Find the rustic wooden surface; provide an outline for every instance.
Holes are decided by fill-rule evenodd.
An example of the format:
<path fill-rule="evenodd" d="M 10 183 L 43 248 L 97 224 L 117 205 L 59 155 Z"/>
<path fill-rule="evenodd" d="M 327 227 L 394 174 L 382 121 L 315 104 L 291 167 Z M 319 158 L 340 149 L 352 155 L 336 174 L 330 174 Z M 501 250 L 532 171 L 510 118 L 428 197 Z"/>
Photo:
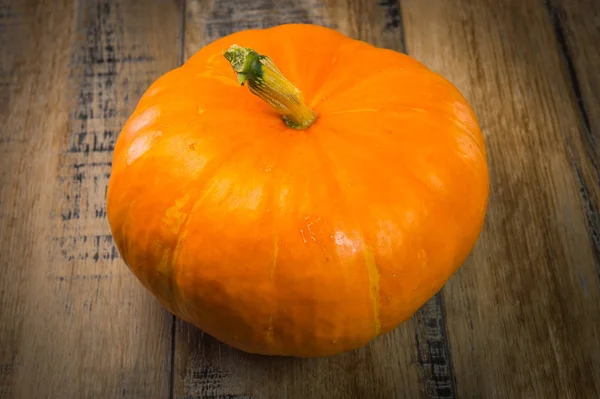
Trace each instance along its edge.
<path fill-rule="evenodd" d="M 600 138 L 600 2 L 593 0 L 286 0 L 27 1 L 0 1 L 0 350 L 0 398 L 456 398 L 600 398 L 600 176 L 598 172 Z M 291 21 L 331 26 L 352 37 L 409 54 L 450 79 L 470 101 L 479 116 L 488 147 L 491 182 L 490 206 L 484 230 L 472 255 L 444 289 L 403 326 L 358 350 L 329 358 L 308 360 L 251 356 L 229 348 L 164 311 L 123 266 L 110 237 L 104 201 L 112 150 L 120 128 L 147 86 L 161 74 L 179 65 L 204 45 L 224 35 L 247 28 L 266 27 Z"/>

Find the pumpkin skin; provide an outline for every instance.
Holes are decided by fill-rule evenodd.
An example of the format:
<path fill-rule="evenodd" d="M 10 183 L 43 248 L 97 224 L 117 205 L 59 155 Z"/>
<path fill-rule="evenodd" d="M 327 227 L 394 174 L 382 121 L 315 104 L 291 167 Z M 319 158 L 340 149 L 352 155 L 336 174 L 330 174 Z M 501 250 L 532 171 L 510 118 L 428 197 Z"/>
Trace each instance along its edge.
<path fill-rule="evenodd" d="M 357 348 L 406 321 L 443 286 L 472 250 L 482 229 L 488 200 L 488 173 L 484 140 L 471 106 L 451 83 L 408 56 L 353 40 L 331 29 L 310 25 L 283 25 L 272 28 L 239 32 L 213 42 L 191 57 L 184 65 L 158 78 L 142 97 L 117 140 L 107 195 L 108 220 L 118 251 L 134 275 L 173 314 L 229 345 L 250 353 L 307 357 L 330 355 Z M 239 84 L 223 52 L 232 44 L 250 47 L 270 57 L 285 76 L 298 87 L 318 118 L 305 130 L 290 129 L 270 106 Z"/>

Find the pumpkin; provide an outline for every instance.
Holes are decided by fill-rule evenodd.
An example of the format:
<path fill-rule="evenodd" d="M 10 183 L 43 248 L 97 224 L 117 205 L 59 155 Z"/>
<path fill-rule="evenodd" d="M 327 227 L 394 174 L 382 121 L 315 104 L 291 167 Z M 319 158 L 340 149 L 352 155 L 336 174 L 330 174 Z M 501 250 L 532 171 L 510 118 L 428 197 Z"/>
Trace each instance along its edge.
<path fill-rule="evenodd" d="M 121 131 L 116 144 L 107 196 L 108 219 L 115 244 L 128 268 L 167 310 L 226 344 L 250 353 L 302 357 L 328 356 L 357 348 L 404 323 L 447 282 L 474 247 L 483 225 L 488 199 L 488 173 L 484 140 L 473 111 L 459 91 L 447 80 L 407 55 L 354 40 L 332 29 L 311 25 L 294 24 L 239 32 L 215 41 L 201 49 L 182 66 L 163 75 L 149 87 Z"/>

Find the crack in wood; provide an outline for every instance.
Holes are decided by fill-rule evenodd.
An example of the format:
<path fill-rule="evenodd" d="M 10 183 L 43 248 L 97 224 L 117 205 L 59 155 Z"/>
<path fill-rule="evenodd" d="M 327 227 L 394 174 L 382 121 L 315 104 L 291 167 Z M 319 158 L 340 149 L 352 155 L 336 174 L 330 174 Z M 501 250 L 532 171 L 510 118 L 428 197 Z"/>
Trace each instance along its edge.
<path fill-rule="evenodd" d="M 566 67 L 577 106 L 578 113 L 583 125 L 582 128 L 587 144 L 589 161 L 594 171 L 597 182 L 600 186 L 600 174 L 598 170 L 596 155 L 594 151 L 596 147 L 596 139 L 592 133 L 590 120 L 583 97 L 579 78 L 576 71 L 572 55 L 566 40 L 560 16 L 559 10 L 551 4 L 551 0 L 546 0 L 546 7 L 551 18 L 555 34 L 564 63 Z M 580 193 L 584 208 L 587 226 L 592 243 L 596 260 L 598 277 L 600 278 L 600 215 L 596 206 L 590 197 L 590 191 L 573 151 L 571 143 L 567 140 L 566 146 L 570 161 L 575 171 L 580 187 Z"/>
<path fill-rule="evenodd" d="M 600 277 L 600 217 L 595 203 L 591 200 L 588 188 L 582 174 L 581 168 L 579 167 L 573 152 L 572 146 L 569 142 L 569 140 L 565 140 L 565 145 L 569 158 L 569 160 L 575 171 L 580 188 L 580 194 L 583 204 L 588 231 L 591 239 L 597 266 L 597 272 L 599 279 Z"/>
<path fill-rule="evenodd" d="M 565 38 L 564 30 L 562 25 L 559 11 L 551 4 L 550 0 L 546 0 L 546 6 L 550 15 L 552 22 L 556 38 L 560 48 L 569 76 L 580 115 L 585 127 L 585 131 L 586 137 L 590 144 L 591 148 L 595 148 L 595 137 L 591 134 L 590 121 L 583 98 L 579 78 L 576 72 L 571 52 Z"/>

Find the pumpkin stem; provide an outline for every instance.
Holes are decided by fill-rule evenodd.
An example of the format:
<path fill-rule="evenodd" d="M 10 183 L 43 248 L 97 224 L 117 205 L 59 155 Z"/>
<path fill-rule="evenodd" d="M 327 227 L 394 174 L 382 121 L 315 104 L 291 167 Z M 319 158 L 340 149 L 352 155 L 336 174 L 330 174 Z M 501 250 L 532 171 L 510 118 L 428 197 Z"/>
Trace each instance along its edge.
<path fill-rule="evenodd" d="M 259 54 L 251 48 L 246 48 L 233 44 L 223 55 L 231 64 L 241 85 L 247 81 L 250 91 L 269 104 L 281 115 L 285 123 L 291 128 L 300 129 L 308 128 L 316 119 L 316 113 L 306 105 L 301 92 L 280 72 L 271 59 L 267 56 Z"/>

